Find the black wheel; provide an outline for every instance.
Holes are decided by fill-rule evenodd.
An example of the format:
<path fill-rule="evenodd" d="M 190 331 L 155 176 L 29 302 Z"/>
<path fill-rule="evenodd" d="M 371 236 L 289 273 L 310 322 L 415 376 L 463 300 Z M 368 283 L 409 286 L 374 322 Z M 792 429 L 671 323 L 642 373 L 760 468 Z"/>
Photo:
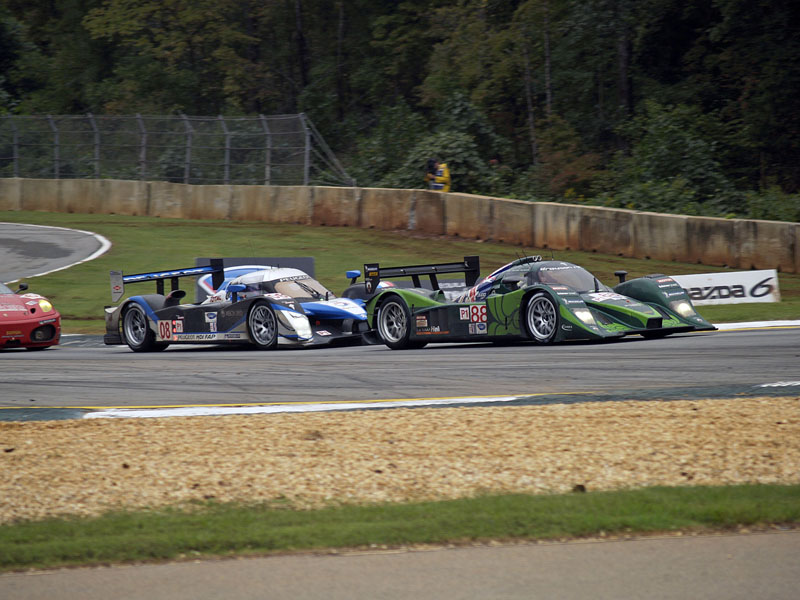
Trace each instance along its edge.
<path fill-rule="evenodd" d="M 146 352 L 156 350 L 162 350 L 168 344 L 156 343 L 154 333 L 149 326 L 148 320 L 143 310 L 138 304 L 132 303 L 125 311 L 123 315 L 122 324 L 123 337 L 127 345 L 135 352 Z"/>
<path fill-rule="evenodd" d="M 534 341 L 540 344 L 547 344 L 552 342 L 555 338 L 558 331 L 559 323 L 558 307 L 553 299 L 546 292 L 537 292 L 530 300 L 527 305 L 525 312 L 525 327 L 528 334 Z"/>
<path fill-rule="evenodd" d="M 268 350 L 276 347 L 278 339 L 278 325 L 276 315 L 270 305 L 264 300 L 253 302 L 248 314 L 247 321 L 248 332 L 252 343 L 258 350 Z"/>
<path fill-rule="evenodd" d="M 377 318 L 378 332 L 381 339 L 390 349 L 413 349 L 425 347 L 426 342 L 411 342 L 409 338 L 411 333 L 410 320 L 410 312 L 404 301 L 398 297 L 394 296 L 380 306 Z"/>

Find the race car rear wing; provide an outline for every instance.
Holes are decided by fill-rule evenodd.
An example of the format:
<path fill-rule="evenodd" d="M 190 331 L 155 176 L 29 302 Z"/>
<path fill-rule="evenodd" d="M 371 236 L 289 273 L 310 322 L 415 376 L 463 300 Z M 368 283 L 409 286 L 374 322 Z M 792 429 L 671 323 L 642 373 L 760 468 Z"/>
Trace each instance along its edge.
<path fill-rule="evenodd" d="M 432 289 L 436 290 L 440 289 L 437 276 L 441 274 L 456 273 L 464 273 L 466 286 L 470 287 L 474 286 L 480 275 L 479 256 L 465 256 L 462 262 L 422 265 L 417 265 L 394 267 L 380 267 L 378 263 L 364 264 L 366 293 L 371 294 L 378 289 L 378 285 L 381 279 L 411 277 L 414 287 L 421 287 L 420 276 L 425 275 L 429 276 Z"/>
<path fill-rule="evenodd" d="M 223 258 L 212 258 L 209 265 L 155 272 L 126 275 L 121 271 L 110 271 L 112 301 L 116 302 L 123 296 L 125 284 L 137 283 L 147 281 L 156 281 L 156 290 L 158 294 L 164 295 L 164 281 L 169 279 L 171 283 L 171 291 L 178 290 L 178 282 L 180 278 L 191 276 L 212 275 L 212 284 L 216 290 L 221 286 L 224 280 L 224 271 Z"/>

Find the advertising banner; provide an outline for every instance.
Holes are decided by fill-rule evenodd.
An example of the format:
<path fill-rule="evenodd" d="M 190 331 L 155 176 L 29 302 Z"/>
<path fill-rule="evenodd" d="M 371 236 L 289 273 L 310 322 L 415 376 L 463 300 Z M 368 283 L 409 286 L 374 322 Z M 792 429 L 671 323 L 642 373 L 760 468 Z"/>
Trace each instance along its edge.
<path fill-rule="evenodd" d="M 685 289 L 695 306 L 737 303 L 780 302 L 777 270 L 772 270 L 763 270 L 719 273 L 688 275 L 676 275 L 670 276 Z"/>

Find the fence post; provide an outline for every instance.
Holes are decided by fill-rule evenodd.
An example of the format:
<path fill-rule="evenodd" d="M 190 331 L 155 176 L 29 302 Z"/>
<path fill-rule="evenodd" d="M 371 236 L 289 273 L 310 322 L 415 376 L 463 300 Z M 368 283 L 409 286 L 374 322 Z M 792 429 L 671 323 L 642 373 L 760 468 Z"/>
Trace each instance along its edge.
<path fill-rule="evenodd" d="M 100 137 L 99 130 L 92 113 L 88 113 L 87 116 L 91 125 L 94 135 L 94 157 L 93 161 L 95 166 L 95 178 L 100 179 Z"/>
<path fill-rule="evenodd" d="M 60 146 L 59 131 L 51 115 L 47 115 L 47 119 L 54 136 L 54 179 L 60 179 Z"/>
<path fill-rule="evenodd" d="M 230 134 L 223 116 L 219 114 L 218 118 L 221 124 L 222 129 L 225 134 L 225 142 L 224 165 L 224 174 L 223 181 L 225 185 L 229 184 L 230 168 Z"/>
<path fill-rule="evenodd" d="M 140 131 L 140 155 L 139 159 L 140 165 L 140 180 L 146 180 L 146 169 L 147 131 L 144 124 L 144 121 L 141 114 L 137 113 L 136 116 Z"/>
<path fill-rule="evenodd" d="M 192 145 L 193 129 L 186 115 L 181 112 L 181 116 L 185 127 L 186 139 L 186 152 L 185 157 L 184 180 L 184 184 L 189 184 L 191 175 L 191 161 Z"/>
<path fill-rule="evenodd" d="M 301 125 L 304 131 L 305 137 L 304 159 L 303 184 L 305 186 L 309 185 L 310 159 L 311 132 L 306 122 L 305 114 L 300 112 L 299 116 Z"/>
<path fill-rule="evenodd" d="M 271 177 L 271 160 L 272 138 L 267 119 L 262 113 L 259 117 L 265 133 L 265 185 L 270 185 Z"/>

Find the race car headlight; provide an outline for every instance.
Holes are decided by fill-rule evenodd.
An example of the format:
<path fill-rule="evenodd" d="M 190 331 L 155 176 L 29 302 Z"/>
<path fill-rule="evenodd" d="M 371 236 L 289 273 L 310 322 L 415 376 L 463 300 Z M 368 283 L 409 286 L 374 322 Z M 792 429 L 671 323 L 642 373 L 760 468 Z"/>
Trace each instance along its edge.
<path fill-rule="evenodd" d="M 572 310 L 573 314 L 577 317 L 584 323 L 588 325 L 594 325 L 596 324 L 593 316 L 588 308 L 579 308 Z"/>
<path fill-rule="evenodd" d="M 45 299 L 39 299 L 38 302 L 40 309 L 44 312 L 49 312 L 53 310 L 53 306 L 52 303 Z"/>
<path fill-rule="evenodd" d="M 692 306 L 688 301 L 684 300 L 678 300 L 670 303 L 670 307 L 678 314 L 683 317 L 687 317 L 694 316 L 696 313 Z"/>

